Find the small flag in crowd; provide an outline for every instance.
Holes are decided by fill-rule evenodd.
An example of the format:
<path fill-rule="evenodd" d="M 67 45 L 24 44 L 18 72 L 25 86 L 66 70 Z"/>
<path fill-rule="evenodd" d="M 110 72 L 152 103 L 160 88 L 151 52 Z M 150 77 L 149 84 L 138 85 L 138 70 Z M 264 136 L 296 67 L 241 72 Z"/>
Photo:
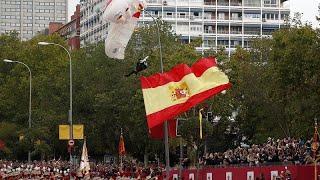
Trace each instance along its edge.
<path fill-rule="evenodd" d="M 313 137 L 312 142 L 313 140 L 312 145 L 312 150 L 314 153 L 314 157 L 315 157 L 319 147 L 319 135 L 317 127 L 317 123 L 315 120 L 314 133 Z"/>
<path fill-rule="evenodd" d="M 201 58 L 190 67 L 185 64 L 180 64 L 175 66 L 168 72 L 155 74 L 148 77 L 141 77 L 141 82 L 148 125 L 149 129 L 162 125 L 164 121 L 176 118 L 180 114 L 186 111 L 205 100 L 224 90 L 228 89 L 231 85 L 227 76 L 218 69 L 215 58 L 210 57 L 208 58 Z"/>
<path fill-rule="evenodd" d="M 199 127 L 200 131 L 199 129 L 200 136 L 199 134 L 201 140 L 202 138 L 202 113 L 203 109 L 200 109 L 199 112 Z"/>
<path fill-rule="evenodd" d="M 119 144 L 119 154 L 120 156 L 124 156 L 125 154 L 125 148 L 124 139 L 122 133 L 123 132 L 121 132 Z"/>
<path fill-rule="evenodd" d="M 84 139 L 83 147 L 82 152 L 81 160 L 80 164 L 80 168 L 79 168 L 81 172 L 85 175 L 89 174 L 90 166 L 89 162 L 88 153 L 86 145 L 86 139 Z"/>

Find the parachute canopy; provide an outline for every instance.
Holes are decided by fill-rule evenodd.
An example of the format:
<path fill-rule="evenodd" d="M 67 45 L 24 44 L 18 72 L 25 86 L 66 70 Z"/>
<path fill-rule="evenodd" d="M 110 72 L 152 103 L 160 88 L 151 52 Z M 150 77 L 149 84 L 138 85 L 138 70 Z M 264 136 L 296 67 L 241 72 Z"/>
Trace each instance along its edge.
<path fill-rule="evenodd" d="M 145 6 L 145 1 L 141 0 L 107 0 L 105 5 L 104 12 L 102 17 L 105 21 L 110 22 L 108 29 L 108 33 L 107 37 L 105 41 L 105 52 L 107 56 L 112 58 L 119 59 L 124 59 L 124 55 L 125 49 L 129 41 L 142 11 Z"/>

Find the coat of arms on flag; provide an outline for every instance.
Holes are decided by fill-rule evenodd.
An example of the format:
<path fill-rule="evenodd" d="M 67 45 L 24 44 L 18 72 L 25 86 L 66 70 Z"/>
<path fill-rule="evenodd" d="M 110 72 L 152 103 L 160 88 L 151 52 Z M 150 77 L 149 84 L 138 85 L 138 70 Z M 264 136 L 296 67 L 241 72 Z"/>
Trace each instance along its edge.
<path fill-rule="evenodd" d="M 185 98 L 190 96 L 189 89 L 186 83 L 184 82 L 180 83 L 182 84 L 173 85 L 169 86 L 169 89 L 172 95 L 172 101 L 175 101 L 180 99 Z"/>

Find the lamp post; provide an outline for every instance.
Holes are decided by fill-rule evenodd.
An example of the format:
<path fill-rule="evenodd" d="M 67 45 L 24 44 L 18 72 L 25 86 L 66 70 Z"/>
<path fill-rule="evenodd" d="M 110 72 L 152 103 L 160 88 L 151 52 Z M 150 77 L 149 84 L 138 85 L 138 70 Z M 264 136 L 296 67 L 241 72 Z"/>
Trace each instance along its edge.
<path fill-rule="evenodd" d="M 29 66 L 22 62 L 18 61 L 11 60 L 7 59 L 2 60 L 7 63 L 16 63 L 24 65 L 28 70 L 29 72 L 29 113 L 28 124 L 28 128 L 31 129 L 31 112 L 32 114 L 31 108 L 32 92 L 32 74 L 30 69 Z M 31 153 L 29 149 L 28 154 L 28 161 L 30 164 L 31 160 Z"/>
<path fill-rule="evenodd" d="M 46 42 L 38 42 L 38 45 L 46 46 L 47 45 L 53 45 L 58 46 L 62 48 L 67 52 L 69 59 L 69 66 L 70 85 L 70 89 L 69 87 L 70 93 L 70 105 L 68 114 L 69 118 L 70 127 L 69 128 L 70 136 L 70 140 L 73 140 L 73 130 L 72 111 L 72 64 L 70 52 L 63 46 L 59 44 Z M 73 164 L 72 159 L 72 154 L 70 149 L 70 160 L 71 164 Z"/>
<path fill-rule="evenodd" d="M 169 149 L 168 138 L 168 123 L 166 120 L 164 123 L 164 136 L 165 150 L 166 168 L 166 179 L 169 179 L 170 171 Z M 157 28 L 158 42 L 160 58 L 160 61 L 161 73 L 163 73 L 163 67 L 162 50 L 160 34 L 160 26 L 158 22 L 152 15 L 152 14 L 144 9 L 143 11 L 147 13 L 153 20 L 156 24 Z"/>

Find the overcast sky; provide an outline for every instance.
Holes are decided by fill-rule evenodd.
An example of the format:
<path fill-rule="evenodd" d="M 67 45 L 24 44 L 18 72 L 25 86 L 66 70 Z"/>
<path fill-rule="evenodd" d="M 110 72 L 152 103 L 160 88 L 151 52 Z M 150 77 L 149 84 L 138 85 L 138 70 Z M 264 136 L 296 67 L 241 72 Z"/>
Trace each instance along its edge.
<path fill-rule="evenodd" d="M 319 27 L 317 22 L 316 21 L 315 16 L 318 15 L 318 6 L 320 2 L 320 0 L 289 0 L 290 4 L 291 12 L 292 15 L 294 12 L 298 12 L 303 13 L 302 19 L 305 23 L 307 21 L 312 23 L 314 25 L 312 26 L 317 26 Z M 75 10 L 75 7 L 78 2 L 79 4 L 79 0 L 69 0 L 69 19 Z"/>

